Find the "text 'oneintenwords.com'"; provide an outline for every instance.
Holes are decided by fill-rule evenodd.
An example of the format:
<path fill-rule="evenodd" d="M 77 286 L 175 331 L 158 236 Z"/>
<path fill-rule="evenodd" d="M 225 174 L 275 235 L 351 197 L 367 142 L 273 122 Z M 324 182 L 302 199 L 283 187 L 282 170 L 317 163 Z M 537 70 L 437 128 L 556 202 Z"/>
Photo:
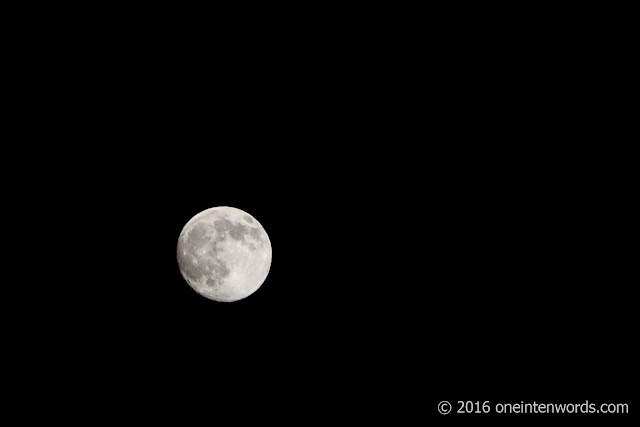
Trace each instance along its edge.
<path fill-rule="evenodd" d="M 516 403 L 497 403 L 493 404 L 488 401 L 458 401 L 455 408 L 449 401 L 441 401 L 438 405 L 438 410 L 441 414 L 446 415 L 452 412 L 462 414 L 487 414 L 491 413 L 500 414 L 624 414 L 628 413 L 628 404 L 624 403 L 606 403 L 598 404 L 587 401 L 580 403 L 537 403 L 539 402 L 525 403 L 524 401 Z"/>

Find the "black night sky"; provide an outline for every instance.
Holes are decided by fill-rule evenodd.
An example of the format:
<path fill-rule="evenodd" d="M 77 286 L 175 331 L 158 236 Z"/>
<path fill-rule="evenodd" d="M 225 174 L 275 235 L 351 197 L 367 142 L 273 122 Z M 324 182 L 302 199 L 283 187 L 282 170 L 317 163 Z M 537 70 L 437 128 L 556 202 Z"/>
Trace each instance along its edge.
<path fill-rule="evenodd" d="M 128 409 L 141 421 L 160 414 L 180 420 L 229 412 L 243 419 L 336 421 L 378 417 L 399 425 L 415 411 L 432 413 L 438 401 L 541 398 L 598 399 L 604 389 L 614 394 L 628 365 L 624 361 L 632 311 L 622 268 L 631 258 L 614 239 L 627 233 L 620 219 L 629 213 L 629 199 L 622 185 L 630 179 L 620 153 L 603 150 L 602 142 L 622 139 L 608 116 L 590 117 L 589 99 L 568 70 L 562 77 L 528 65 L 531 59 L 510 45 L 494 51 L 444 32 L 430 44 L 390 43 L 385 35 L 365 43 L 358 34 L 332 39 L 321 31 L 299 38 L 305 24 L 288 31 L 273 29 L 269 38 L 189 24 L 170 26 L 148 18 L 155 30 L 116 42 L 110 37 L 92 40 L 73 75 L 54 66 L 43 110 L 59 111 L 73 126 L 51 113 L 48 123 L 37 123 L 49 133 L 84 142 L 81 160 L 64 150 L 71 167 L 58 166 L 52 190 L 69 192 L 77 210 L 64 206 L 72 224 L 59 230 L 65 265 L 73 265 L 63 303 L 38 327 L 51 364 L 49 388 L 66 381 L 87 392 L 78 405 L 98 410 L 106 401 L 112 415 Z M 183 226 L 197 213 L 214 206 L 233 206 L 249 213 L 262 223 L 274 249 L 270 273 L 261 288 L 247 299 L 219 304 L 196 294 L 181 277 L 176 260 L 176 243 Z M 403 40 L 425 40 L 421 27 L 406 26 Z M 64 65 L 78 55 L 54 54 L 49 61 Z M 603 363 L 602 348 L 614 359 L 621 363 Z"/>

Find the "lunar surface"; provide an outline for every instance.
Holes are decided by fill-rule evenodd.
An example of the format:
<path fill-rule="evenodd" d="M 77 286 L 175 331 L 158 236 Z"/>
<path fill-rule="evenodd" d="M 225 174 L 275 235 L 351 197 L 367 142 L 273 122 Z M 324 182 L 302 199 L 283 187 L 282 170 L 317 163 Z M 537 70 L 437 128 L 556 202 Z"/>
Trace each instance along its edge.
<path fill-rule="evenodd" d="M 271 265 L 272 253 L 271 243 L 265 230 L 257 220 L 244 211 L 230 207 L 223 206 L 208 209 L 197 214 L 185 225 L 178 239 L 177 252 L 177 259 L 180 271 L 187 283 L 199 294 L 215 301 L 228 302 L 240 300 L 254 293 L 266 279 Z"/>

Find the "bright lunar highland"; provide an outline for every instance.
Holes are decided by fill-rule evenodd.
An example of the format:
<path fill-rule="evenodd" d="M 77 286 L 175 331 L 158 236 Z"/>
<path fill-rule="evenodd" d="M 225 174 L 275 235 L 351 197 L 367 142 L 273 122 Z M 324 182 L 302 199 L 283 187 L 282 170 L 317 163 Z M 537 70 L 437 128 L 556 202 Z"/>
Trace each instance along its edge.
<path fill-rule="evenodd" d="M 257 220 L 244 211 L 230 207 L 223 206 L 208 209 L 197 214 L 185 225 L 178 239 L 177 252 L 177 259 L 180 271 L 187 283 L 198 293 L 214 301 L 229 302 L 240 300 L 254 293 L 266 279 L 271 265 L 272 253 L 271 243 L 265 230 Z"/>

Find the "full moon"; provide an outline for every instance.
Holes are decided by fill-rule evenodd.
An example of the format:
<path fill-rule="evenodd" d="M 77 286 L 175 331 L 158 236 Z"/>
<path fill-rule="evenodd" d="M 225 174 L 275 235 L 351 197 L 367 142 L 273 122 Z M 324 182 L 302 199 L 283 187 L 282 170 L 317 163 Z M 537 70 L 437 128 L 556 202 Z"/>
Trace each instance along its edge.
<path fill-rule="evenodd" d="M 180 271 L 186 282 L 199 294 L 212 300 L 223 302 L 230 302 L 240 300 L 254 293 L 266 279 L 271 265 L 272 251 L 270 240 L 264 229 L 256 219 L 244 211 L 232 207 L 223 206 L 207 209 L 197 214 L 185 225 L 178 238 L 177 251 L 177 259 Z"/>

